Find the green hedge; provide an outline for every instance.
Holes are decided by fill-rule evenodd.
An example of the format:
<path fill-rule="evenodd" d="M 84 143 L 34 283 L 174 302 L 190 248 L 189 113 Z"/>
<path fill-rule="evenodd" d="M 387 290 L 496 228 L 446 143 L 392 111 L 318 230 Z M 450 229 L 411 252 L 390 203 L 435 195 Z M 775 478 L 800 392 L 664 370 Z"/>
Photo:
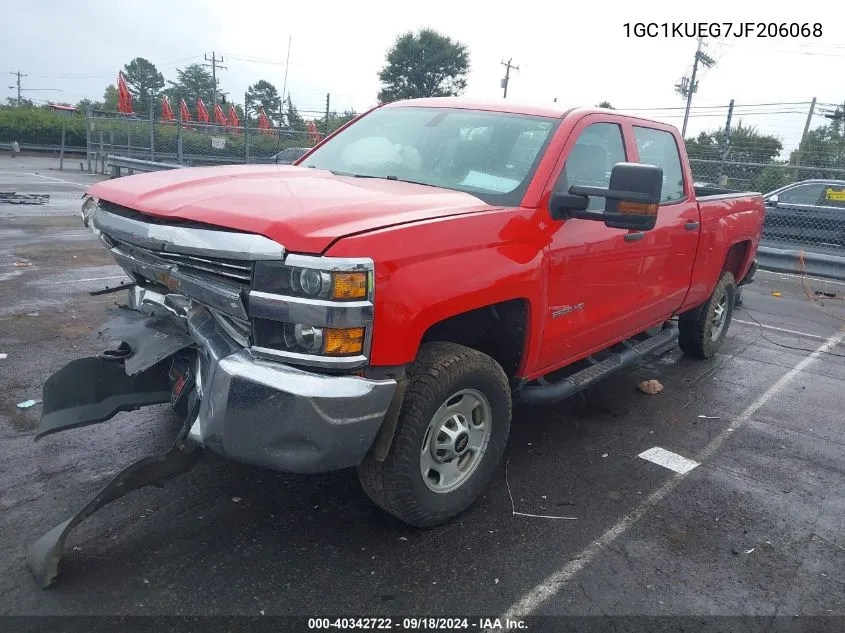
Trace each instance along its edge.
<path fill-rule="evenodd" d="M 85 123 L 84 116 L 76 115 L 58 114 L 47 109 L 37 108 L 20 108 L 2 107 L 0 111 L 0 142 L 6 142 L 17 141 L 23 144 L 59 144 L 61 140 L 61 130 L 64 125 L 66 132 L 65 145 L 75 147 L 84 147 L 86 143 Z"/>

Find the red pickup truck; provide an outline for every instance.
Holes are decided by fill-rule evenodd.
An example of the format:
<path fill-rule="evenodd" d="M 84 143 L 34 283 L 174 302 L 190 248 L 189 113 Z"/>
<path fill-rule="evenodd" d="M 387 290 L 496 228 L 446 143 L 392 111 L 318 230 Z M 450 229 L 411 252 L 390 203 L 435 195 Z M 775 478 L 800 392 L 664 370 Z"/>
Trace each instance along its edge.
<path fill-rule="evenodd" d="M 83 219 L 132 279 L 127 301 L 103 330 L 114 344 L 96 357 L 75 360 L 46 380 L 38 436 L 107 420 L 120 411 L 168 401 L 185 421 L 172 450 L 129 466 L 75 516 L 40 539 L 30 551 L 29 564 L 42 587 L 54 581 L 65 535 L 79 520 L 125 492 L 189 469 L 203 449 L 267 468 L 306 474 L 358 466 L 362 487 L 377 505 L 414 526 L 433 526 L 465 510 L 490 482 L 506 448 L 513 400 L 541 404 L 563 399 L 630 363 L 678 343 L 686 354 L 712 357 L 727 335 L 737 286 L 751 280 L 765 213 L 760 194 L 694 189 L 682 138 L 672 126 L 607 110 L 533 107 L 447 98 L 397 102 L 370 110 L 326 139 L 292 166 L 234 166 L 182 169 L 119 178 L 92 186 L 83 205 Z"/>

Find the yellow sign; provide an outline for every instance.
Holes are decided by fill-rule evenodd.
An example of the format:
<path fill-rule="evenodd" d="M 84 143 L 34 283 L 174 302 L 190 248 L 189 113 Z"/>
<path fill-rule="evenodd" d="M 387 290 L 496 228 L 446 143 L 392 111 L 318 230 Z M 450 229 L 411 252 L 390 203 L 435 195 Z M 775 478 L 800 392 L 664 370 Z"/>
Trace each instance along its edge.
<path fill-rule="evenodd" d="M 825 192 L 825 199 L 830 200 L 841 201 L 845 201 L 845 189 L 839 190 L 835 190 L 831 188 L 827 188 Z"/>

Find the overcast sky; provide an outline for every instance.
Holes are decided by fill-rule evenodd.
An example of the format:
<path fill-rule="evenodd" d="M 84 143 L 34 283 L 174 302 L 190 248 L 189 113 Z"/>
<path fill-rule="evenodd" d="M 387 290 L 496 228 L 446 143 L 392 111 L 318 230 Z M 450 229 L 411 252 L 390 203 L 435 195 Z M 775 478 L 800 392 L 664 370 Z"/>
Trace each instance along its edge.
<path fill-rule="evenodd" d="M 701 76 L 688 134 L 723 126 L 726 109 L 700 106 L 726 106 L 732 97 L 738 105 L 799 102 L 788 106 L 738 107 L 735 117 L 781 137 L 788 148 L 797 145 L 812 96 L 825 104 L 845 101 L 845 36 L 838 13 L 815 3 L 712 1 L 707 3 L 598 1 L 564 3 L 529 0 L 497 6 L 491 2 L 460 2 L 453 0 L 294 3 L 264 0 L 238 1 L 146 0 L 131 3 L 109 0 L 0 0 L 5 26 L 0 44 L 3 71 L 21 70 L 29 75 L 22 80 L 23 88 L 55 88 L 63 92 L 35 91 L 22 94 L 34 99 L 76 102 L 84 97 L 100 98 L 106 84 L 114 82 L 120 67 L 137 55 L 152 60 L 168 79 L 175 79 L 175 68 L 197 61 L 213 50 L 226 59 L 219 83 L 238 102 L 249 84 L 263 78 L 282 88 L 289 36 L 292 42 L 287 88 L 299 110 L 323 110 L 328 92 L 334 109 L 353 108 L 360 111 L 374 105 L 386 51 L 400 32 L 429 26 L 468 45 L 471 61 L 467 95 L 482 98 L 501 97 L 502 59 L 512 58 L 520 69 L 512 75 L 508 98 L 589 106 L 608 99 L 617 108 L 673 108 L 649 114 L 680 126 L 684 103 L 673 86 L 691 67 L 696 45 L 694 38 L 626 38 L 625 22 L 773 22 L 822 23 L 822 38 L 730 38 L 711 41 L 706 51 L 719 62 Z M 816 115 L 813 126 L 827 122 Z M 4 97 L 15 95 L 14 89 L 6 89 Z"/>

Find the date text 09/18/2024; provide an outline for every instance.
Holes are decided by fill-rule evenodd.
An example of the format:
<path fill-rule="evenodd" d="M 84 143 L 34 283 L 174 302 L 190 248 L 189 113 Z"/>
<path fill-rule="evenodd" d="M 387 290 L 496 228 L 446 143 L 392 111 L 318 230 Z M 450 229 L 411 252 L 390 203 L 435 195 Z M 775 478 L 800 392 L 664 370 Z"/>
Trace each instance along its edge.
<path fill-rule="evenodd" d="M 818 22 L 793 23 L 757 22 L 694 22 L 630 23 L 623 24 L 626 37 L 649 38 L 718 38 L 722 37 L 741 38 L 749 37 L 766 38 L 820 38 L 823 34 L 823 25 Z"/>
<path fill-rule="evenodd" d="M 308 619 L 308 630 L 403 630 L 410 631 L 489 630 L 500 631 L 515 630 L 527 630 L 527 623 L 521 619 L 494 617 L 477 617 L 473 618 L 461 617 L 450 618 L 446 617 L 426 617 L 404 617 L 400 620 L 389 617 L 331 618 L 323 618 L 317 617 Z"/>

